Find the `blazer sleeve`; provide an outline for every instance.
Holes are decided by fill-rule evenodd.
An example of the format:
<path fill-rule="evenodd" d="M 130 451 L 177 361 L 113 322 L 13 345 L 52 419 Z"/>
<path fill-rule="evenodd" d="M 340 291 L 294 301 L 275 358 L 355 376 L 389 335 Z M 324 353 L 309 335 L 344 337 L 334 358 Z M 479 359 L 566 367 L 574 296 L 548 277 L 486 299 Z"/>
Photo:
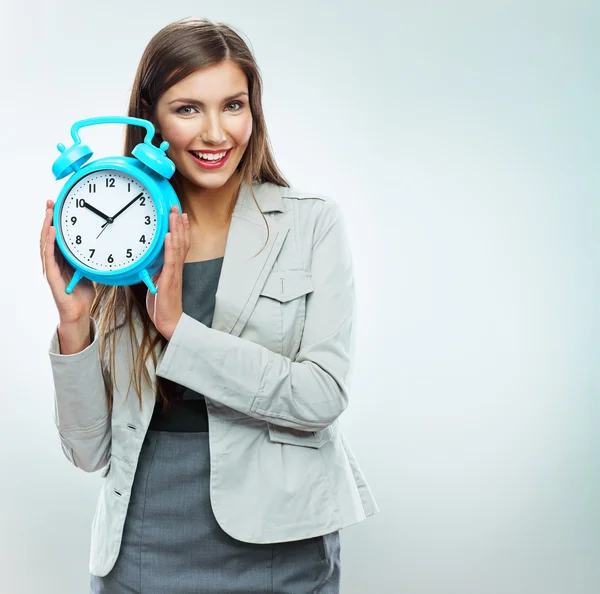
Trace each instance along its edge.
<path fill-rule="evenodd" d="M 94 472 L 107 464 L 110 458 L 111 440 L 111 426 L 106 391 L 103 379 L 99 352 L 98 329 L 96 321 L 92 318 L 92 342 L 87 348 L 78 353 L 68 355 L 60 354 L 60 350 L 57 327 L 50 341 L 49 353 L 54 383 L 55 422 L 59 435 L 64 455 L 73 465 L 87 472 Z"/>
<path fill-rule="evenodd" d="M 352 259 L 344 221 L 338 204 L 333 201 L 322 201 L 323 209 L 316 220 L 311 267 L 313 291 L 307 295 L 304 330 L 298 354 L 294 361 L 246 339 L 210 328 L 186 314 L 182 315 L 166 348 L 162 354 L 156 372 L 160 376 L 185 386 L 213 400 L 250 416 L 279 425 L 305 431 L 321 430 L 332 424 L 347 407 L 353 348 L 353 335 L 355 311 L 355 295 Z"/>

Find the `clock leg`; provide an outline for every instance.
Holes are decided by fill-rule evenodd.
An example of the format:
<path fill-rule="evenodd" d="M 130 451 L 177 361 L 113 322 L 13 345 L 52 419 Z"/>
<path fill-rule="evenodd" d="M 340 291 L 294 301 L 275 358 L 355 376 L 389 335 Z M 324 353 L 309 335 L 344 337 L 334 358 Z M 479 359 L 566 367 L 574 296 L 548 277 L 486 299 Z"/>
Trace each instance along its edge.
<path fill-rule="evenodd" d="M 157 289 L 153 283 L 151 278 L 146 268 L 139 273 L 140 278 L 147 286 L 152 294 L 156 294 L 157 293 Z"/>
<path fill-rule="evenodd" d="M 77 284 L 83 277 L 83 275 L 81 271 L 76 269 L 72 278 L 69 284 L 66 288 L 65 291 L 67 294 L 71 294 L 73 290 Z"/>

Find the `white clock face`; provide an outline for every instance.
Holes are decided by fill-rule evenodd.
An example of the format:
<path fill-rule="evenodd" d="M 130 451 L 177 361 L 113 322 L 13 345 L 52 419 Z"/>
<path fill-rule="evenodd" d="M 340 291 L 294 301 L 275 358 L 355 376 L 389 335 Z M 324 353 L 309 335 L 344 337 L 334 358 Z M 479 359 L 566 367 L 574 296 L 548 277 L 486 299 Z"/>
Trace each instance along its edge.
<path fill-rule="evenodd" d="M 99 271 L 117 271 L 133 264 L 143 256 L 150 247 L 155 237 L 157 228 L 157 214 L 156 207 L 146 187 L 133 177 L 125 173 L 114 170 L 102 170 L 85 176 L 73 186 L 63 201 L 60 216 L 60 228 L 67 247 L 75 258 L 87 266 Z"/>

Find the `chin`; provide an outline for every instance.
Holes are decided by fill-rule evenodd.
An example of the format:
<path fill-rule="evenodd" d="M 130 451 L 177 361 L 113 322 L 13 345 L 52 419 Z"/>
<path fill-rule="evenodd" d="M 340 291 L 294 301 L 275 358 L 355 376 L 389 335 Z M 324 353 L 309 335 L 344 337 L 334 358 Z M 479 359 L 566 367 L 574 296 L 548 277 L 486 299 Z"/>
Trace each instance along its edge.
<path fill-rule="evenodd" d="M 205 175 L 194 172 L 194 175 L 184 174 L 183 175 L 187 182 L 196 186 L 208 189 L 218 189 L 224 186 L 231 178 L 232 174 L 226 172 L 212 173 Z"/>

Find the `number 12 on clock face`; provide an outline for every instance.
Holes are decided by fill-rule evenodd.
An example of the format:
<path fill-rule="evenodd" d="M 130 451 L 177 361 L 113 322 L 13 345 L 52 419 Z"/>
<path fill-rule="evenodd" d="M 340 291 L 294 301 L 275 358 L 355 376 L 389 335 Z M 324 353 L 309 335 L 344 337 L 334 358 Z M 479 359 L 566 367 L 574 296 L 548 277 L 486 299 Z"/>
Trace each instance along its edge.
<path fill-rule="evenodd" d="M 81 178 L 71 189 L 63 201 L 60 216 L 60 226 L 65 245 L 75 259 L 95 271 L 117 271 L 130 267 L 143 257 L 155 239 L 157 228 L 157 208 L 147 189 L 135 178 L 121 171 L 104 169 Z"/>

